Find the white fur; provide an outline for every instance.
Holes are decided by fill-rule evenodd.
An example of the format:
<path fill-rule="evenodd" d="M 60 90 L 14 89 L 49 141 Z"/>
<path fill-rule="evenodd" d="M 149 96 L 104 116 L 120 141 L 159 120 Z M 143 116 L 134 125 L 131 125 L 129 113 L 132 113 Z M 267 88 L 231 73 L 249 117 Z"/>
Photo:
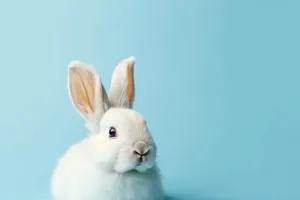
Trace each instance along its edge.
<path fill-rule="evenodd" d="M 109 98 L 110 103 L 114 106 L 123 107 L 130 107 L 128 98 L 126 95 L 127 83 L 126 85 L 127 75 L 127 71 L 126 67 L 130 64 L 134 64 L 135 62 L 135 58 L 136 57 L 132 56 L 122 61 L 116 66 L 111 79 L 111 84 Z"/>
<path fill-rule="evenodd" d="M 94 134 L 90 134 L 87 138 L 71 146 L 61 158 L 59 159 L 51 180 L 51 190 L 54 200 L 163 200 L 163 192 L 160 173 L 156 161 L 157 148 L 149 131 L 143 115 L 126 107 L 114 107 L 106 108 L 102 105 L 109 105 L 109 102 L 102 102 L 94 101 L 99 103 L 105 111 L 104 113 L 92 113 L 93 119 L 100 119 L 90 124 L 96 123 L 99 128 L 91 130 L 98 130 Z M 145 162 L 137 166 L 137 155 L 132 152 L 138 144 L 145 144 L 149 152 L 145 158 Z M 113 138 L 109 137 L 109 131 L 110 127 L 114 127 L 117 131 L 117 137 Z M 105 91 L 104 89 L 98 92 L 100 96 Z M 103 101 L 108 101 L 107 99 L 99 98 Z M 115 94 L 122 91 L 114 91 Z M 114 99 L 115 103 L 120 99 Z M 99 89 L 99 85 L 94 87 Z M 96 73 L 96 80 L 98 78 Z M 101 81 L 100 86 L 102 87 Z"/>

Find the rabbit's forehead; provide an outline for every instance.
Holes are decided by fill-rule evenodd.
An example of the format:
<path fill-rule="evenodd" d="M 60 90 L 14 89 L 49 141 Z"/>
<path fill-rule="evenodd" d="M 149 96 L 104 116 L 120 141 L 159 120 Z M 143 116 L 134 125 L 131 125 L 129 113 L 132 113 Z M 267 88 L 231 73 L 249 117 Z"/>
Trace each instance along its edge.
<path fill-rule="evenodd" d="M 146 126 L 146 121 L 143 116 L 139 113 L 132 110 L 119 108 L 115 108 L 113 109 L 109 109 L 103 118 L 102 122 L 104 126 L 115 126 L 122 129 L 132 132 L 146 132 L 147 127 Z"/>
<path fill-rule="evenodd" d="M 133 121 L 140 122 L 141 122 L 145 121 L 143 115 L 133 110 L 125 108 L 110 108 L 106 113 L 106 115 L 113 119 L 113 118 L 118 119 L 129 119 Z"/>

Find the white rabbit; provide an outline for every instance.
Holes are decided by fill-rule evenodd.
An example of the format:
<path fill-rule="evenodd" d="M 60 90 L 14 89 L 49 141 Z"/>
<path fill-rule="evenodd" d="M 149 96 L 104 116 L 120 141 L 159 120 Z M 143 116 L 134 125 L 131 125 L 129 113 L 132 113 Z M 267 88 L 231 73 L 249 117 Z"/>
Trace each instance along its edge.
<path fill-rule="evenodd" d="M 132 109 L 135 91 L 134 84 L 133 68 L 135 63 L 135 57 L 129 57 L 118 64 L 112 76 L 110 92 L 108 96 L 101 82 L 100 77 L 92 66 L 80 61 L 72 61 L 69 66 L 68 71 L 68 83 L 69 91 L 73 104 L 86 120 L 86 125 L 90 133 L 88 137 L 82 141 L 71 146 L 58 162 L 53 174 L 51 181 L 51 190 L 54 200 L 163 200 L 163 191 L 160 174 L 156 162 L 156 153 L 157 149 L 147 127 L 146 122 L 142 115 Z"/>

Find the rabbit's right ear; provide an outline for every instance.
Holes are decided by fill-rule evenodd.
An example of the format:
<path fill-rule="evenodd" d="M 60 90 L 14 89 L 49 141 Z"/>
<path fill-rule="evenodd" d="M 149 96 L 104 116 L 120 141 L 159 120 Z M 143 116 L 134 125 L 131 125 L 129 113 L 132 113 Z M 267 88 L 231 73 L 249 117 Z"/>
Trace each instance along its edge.
<path fill-rule="evenodd" d="M 112 75 L 111 85 L 110 90 L 109 96 L 109 100 L 112 106 L 117 107 L 121 107 L 132 108 L 134 103 L 135 93 L 134 72 L 135 58 L 136 57 L 132 56 L 121 61 L 116 67 Z"/>
<path fill-rule="evenodd" d="M 73 61 L 69 64 L 68 71 L 68 82 L 69 94 L 74 106 L 86 119 L 88 128 L 92 131 L 97 131 L 100 119 L 105 112 L 109 107 L 109 101 L 105 90 L 101 82 L 100 77 L 92 66 L 87 64 L 80 61 Z"/>

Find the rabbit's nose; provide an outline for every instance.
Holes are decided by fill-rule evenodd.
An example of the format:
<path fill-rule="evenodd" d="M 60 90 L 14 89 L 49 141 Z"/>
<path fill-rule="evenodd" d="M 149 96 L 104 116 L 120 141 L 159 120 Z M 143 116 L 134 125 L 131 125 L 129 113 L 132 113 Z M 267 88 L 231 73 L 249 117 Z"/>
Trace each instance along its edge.
<path fill-rule="evenodd" d="M 139 163 L 145 162 L 146 158 L 146 157 L 149 153 L 150 150 L 148 146 L 145 142 L 141 141 L 137 141 L 139 142 L 136 142 L 133 148 L 133 154 L 136 156 Z"/>
<path fill-rule="evenodd" d="M 137 155 L 144 156 L 148 154 L 150 149 L 149 148 L 147 144 L 145 144 L 147 143 L 143 141 L 139 141 L 135 143 L 133 149 L 133 153 Z"/>

